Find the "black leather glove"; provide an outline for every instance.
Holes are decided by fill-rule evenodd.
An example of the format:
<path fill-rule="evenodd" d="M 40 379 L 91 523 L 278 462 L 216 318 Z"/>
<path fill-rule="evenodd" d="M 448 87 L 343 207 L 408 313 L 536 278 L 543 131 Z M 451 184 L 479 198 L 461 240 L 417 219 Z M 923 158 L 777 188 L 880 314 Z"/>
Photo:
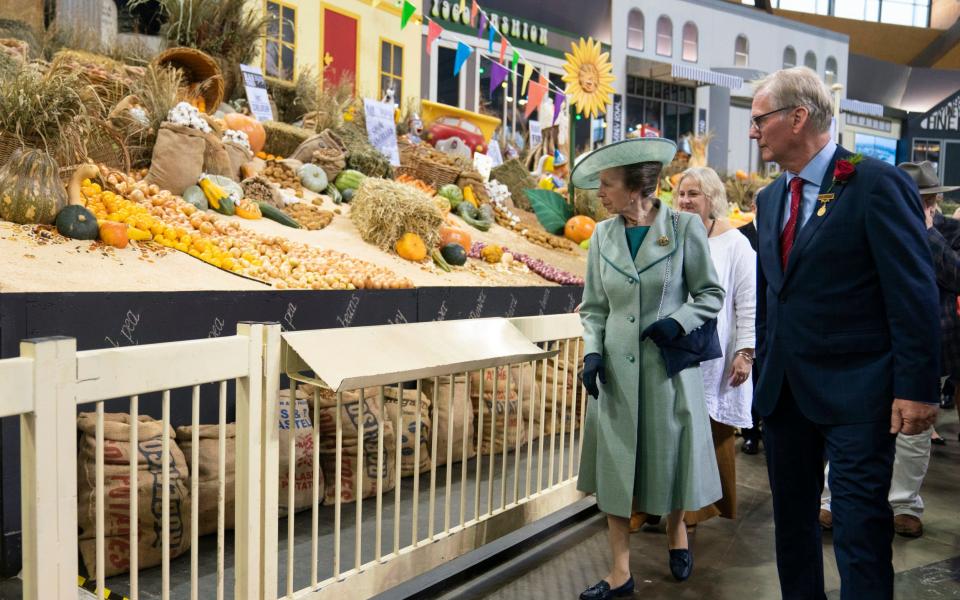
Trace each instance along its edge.
<path fill-rule="evenodd" d="M 604 362 L 600 354 L 595 353 L 591 353 L 584 356 L 583 377 L 583 382 L 588 394 L 599 399 L 599 390 L 597 384 L 597 377 L 602 384 L 607 384 L 605 373 Z"/>
<path fill-rule="evenodd" d="M 683 334 L 683 329 L 677 321 L 669 317 L 658 320 L 647 327 L 641 334 L 640 341 L 650 338 L 659 347 L 682 336 Z"/>

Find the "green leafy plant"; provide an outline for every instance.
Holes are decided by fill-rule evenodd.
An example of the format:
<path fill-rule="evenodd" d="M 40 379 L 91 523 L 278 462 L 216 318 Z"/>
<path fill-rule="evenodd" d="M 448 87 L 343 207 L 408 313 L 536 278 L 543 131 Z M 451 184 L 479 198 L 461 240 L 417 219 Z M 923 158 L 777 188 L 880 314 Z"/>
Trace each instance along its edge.
<path fill-rule="evenodd" d="M 524 191 L 536 215 L 538 220 L 547 232 L 555 234 L 562 235 L 566 223 L 574 214 L 573 208 L 564 197 L 550 190 L 538 189 L 528 189 Z"/>

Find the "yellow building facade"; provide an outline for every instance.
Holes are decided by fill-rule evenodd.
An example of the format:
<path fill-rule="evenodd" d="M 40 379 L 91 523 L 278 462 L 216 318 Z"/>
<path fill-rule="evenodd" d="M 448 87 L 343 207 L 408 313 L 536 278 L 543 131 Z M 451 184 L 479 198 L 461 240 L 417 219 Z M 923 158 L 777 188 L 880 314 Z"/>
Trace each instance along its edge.
<path fill-rule="evenodd" d="M 421 83 L 422 25 L 419 12 L 412 18 L 405 29 L 401 30 L 401 0 L 250 0 L 251 7 L 272 17 L 260 55 L 260 66 L 268 78 L 293 81 L 302 68 L 309 66 L 323 72 L 325 83 L 336 83 L 347 77 L 353 80 L 355 90 L 360 97 L 382 99 L 391 87 L 398 103 L 409 97 L 419 97 Z"/>

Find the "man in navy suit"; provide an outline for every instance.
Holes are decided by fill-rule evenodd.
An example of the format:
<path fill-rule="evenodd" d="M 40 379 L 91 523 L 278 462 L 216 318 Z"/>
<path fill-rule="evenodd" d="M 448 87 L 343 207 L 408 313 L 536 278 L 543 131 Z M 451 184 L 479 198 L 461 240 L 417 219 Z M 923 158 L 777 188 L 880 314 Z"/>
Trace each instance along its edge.
<path fill-rule="evenodd" d="M 890 486 L 896 433 L 916 434 L 927 429 L 935 419 L 938 405 L 939 353 L 938 297 L 921 202 L 913 182 L 902 171 L 880 161 L 856 156 L 832 142 L 829 130 L 834 107 L 829 90 L 812 70 L 802 67 L 775 72 L 759 83 L 752 103 L 750 137 L 757 141 L 763 160 L 777 162 L 785 172 L 758 196 L 758 268 L 757 353 L 760 372 L 754 403 L 765 424 L 764 437 L 773 502 L 778 570 L 784 600 L 825 600 L 821 541 L 818 515 L 825 457 L 830 461 L 829 484 L 833 493 L 834 543 L 843 600 L 885 600 L 893 598 L 892 538 L 894 520 L 886 497 Z"/>

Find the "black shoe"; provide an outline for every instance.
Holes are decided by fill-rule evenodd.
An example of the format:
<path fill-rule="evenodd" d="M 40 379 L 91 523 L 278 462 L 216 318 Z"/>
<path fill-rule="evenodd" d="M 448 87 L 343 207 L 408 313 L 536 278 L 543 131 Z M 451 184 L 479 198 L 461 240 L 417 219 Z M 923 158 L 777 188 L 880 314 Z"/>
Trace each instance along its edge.
<path fill-rule="evenodd" d="M 741 451 L 745 454 L 750 455 L 755 455 L 759 453 L 759 441 L 754 439 L 749 438 L 745 438 L 743 443 L 741 447 Z"/>
<path fill-rule="evenodd" d="M 952 394 L 944 394 L 941 396 L 940 407 L 947 410 L 954 408 L 955 404 L 954 398 Z"/>
<path fill-rule="evenodd" d="M 934 437 L 931 437 L 931 442 L 933 445 L 944 446 L 946 445 L 946 441 L 945 438 L 938 436 Z"/>
<path fill-rule="evenodd" d="M 607 600 L 612 598 L 629 597 L 633 595 L 635 585 L 634 580 L 631 576 L 626 583 L 615 589 L 611 589 L 610 584 L 604 580 L 588 588 L 579 595 L 580 600 Z"/>
<path fill-rule="evenodd" d="M 675 579 L 682 582 L 688 579 L 692 573 L 693 563 L 692 552 L 688 549 L 676 549 L 669 550 L 670 562 L 670 570 Z"/>

